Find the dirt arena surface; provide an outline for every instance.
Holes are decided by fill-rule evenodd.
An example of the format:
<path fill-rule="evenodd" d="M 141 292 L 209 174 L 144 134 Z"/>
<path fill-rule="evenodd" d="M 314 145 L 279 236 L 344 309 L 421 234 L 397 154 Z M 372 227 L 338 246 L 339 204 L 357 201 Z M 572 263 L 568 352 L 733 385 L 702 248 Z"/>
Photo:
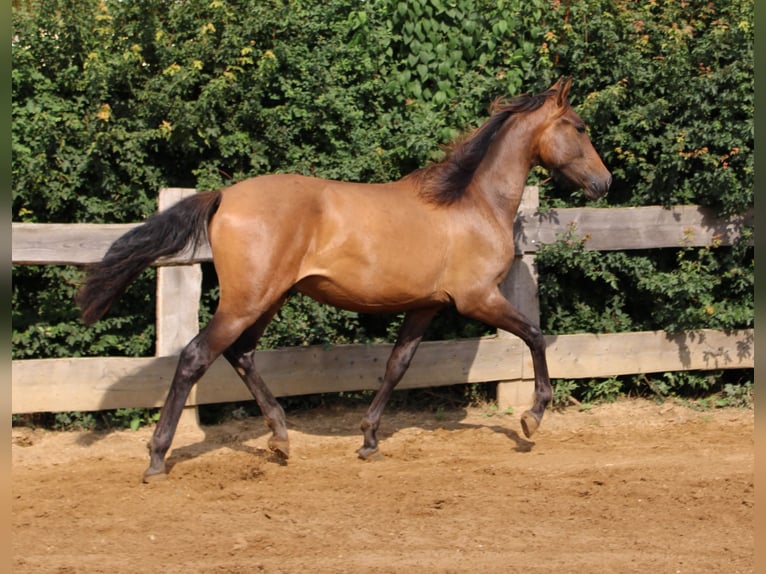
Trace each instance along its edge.
<path fill-rule="evenodd" d="M 177 435 L 169 460 L 171 468 L 168 480 L 147 485 L 141 483 L 151 429 L 105 433 L 58 433 L 14 428 L 12 435 L 13 485 L 12 544 L 14 573 L 397 573 L 669 573 L 754 572 L 754 443 L 752 410 L 727 409 L 701 412 L 674 405 L 631 400 L 580 411 L 548 412 L 533 442 L 519 436 L 518 414 L 506 415 L 479 408 L 442 413 L 388 412 L 381 426 L 383 460 L 365 462 L 356 458 L 362 409 L 317 410 L 290 416 L 291 460 L 283 466 L 266 451 L 267 436 L 261 418 L 251 418 Z"/>

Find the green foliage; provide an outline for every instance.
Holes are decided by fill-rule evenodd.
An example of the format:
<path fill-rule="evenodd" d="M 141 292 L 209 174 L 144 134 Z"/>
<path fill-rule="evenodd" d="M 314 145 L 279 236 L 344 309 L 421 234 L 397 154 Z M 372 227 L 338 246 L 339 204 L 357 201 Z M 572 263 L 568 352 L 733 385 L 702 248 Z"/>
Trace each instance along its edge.
<path fill-rule="evenodd" d="M 612 402 L 621 396 L 623 389 L 623 384 L 620 377 L 608 377 L 610 378 L 592 380 L 585 388 L 583 394 L 584 401 L 588 403 L 603 402 Z"/>
<path fill-rule="evenodd" d="M 574 397 L 580 384 L 579 384 L 577 380 L 565 379 L 555 379 L 551 381 L 553 389 L 553 397 L 551 403 L 551 408 L 558 410 L 564 409 L 571 404 L 570 397 Z"/>
<path fill-rule="evenodd" d="M 96 426 L 96 418 L 93 413 L 76 411 L 74 412 L 61 412 L 52 414 L 54 421 L 52 427 L 55 430 L 93 430 Z"/>
<path fill-rule="evenodd" d="M 145 356 L 153 354 L 155 342 L 154 303 L 154 270 L 148 270 L 115 306 L 111 315 L 87 329 L 82 325 L 72 301 L 81 274 L 75 267 L 25 266 L 14 268 L 14 280 L 12 288 L 12 359 L 61 357 L 108 356 Z"/>
<path fill-rule="evenodd" d="M 746 408 L 752 408 L 754 386 L 751 369 L 747 371 L 669 372 L 646 376 L 633 377 L 632 381 L 636 386 L 637 392 L 642 393 L 641 382 L 650 388 L 656 399 L 662 401 L 666 399 L 672 399 L 700 409 L 706 409 L 727 407 Z"/>
<path fill-rule="evenodd" d="M 13 426 L 39 427 L 62 431 L 91 431 L 121 429 L 137 430 L 143 426 L 155 423 L 159 419 L 160 409 L 128 408 L 121 409 L 90 412 L 74 411 L 70 412 L 38 413 L 13 415 L 12 422 Z"/>
<path fill-rule="evenodd" d="M 282 346 L 321 344 L 338 344 L 366 342 L 364 327 L 360 323 L 358 314 L 318 304 L 304 295 L 296 295 L 279 312 L 270 325 L 260 343 L 263 348 L 274 348 Z"/>
<path fill-rule="evenodd" d="M 733 0 L 714 2 L 699 0 L 676 3 L 641 2 L 636 0 L 592 0 L 575 3 L 555 3 L 545 18 L 551 30 L 546 34 L 549 56 L 577 78 L 577 92 L 584 95 L 578 111 L 592 127 L 594 143 L 615 177 L 608 201 L 612 205 L 671 205 L 696 203 L 715 207 L 722 213 L 740 213 L 753 205 L 753 82 L 754 4 L 752 0 Z"/>
<path fill-rule="evenodd" d="M 718 246 L 627 252 L 599 252 L 586 250 L 587 237 L 578 235 L 576 226 L 572 226 L 554 243 L 542 246 L 535 256 L 540 277 L 539 284 L 540 305 L 544 331 L 553 334 L 580 332 L 613 332 L 663 329 L 672 332 L 700 328 L 723 329 L 751 328 L 754 323 L 753 275 L 754 255 L 747 236 L 732 249 Z"/>
<path fill-rule="evenodd" d="M 727 407 L 748 408 L 753 406 L 754 394 L 754 383 L 749 380 L 737 384 L 729 383 L 725 383 L 716 403 L 716 407 Z"/>
<path fill-rule="evenodd" d="M 705 372 L 687 371 L 632 375 L 586 380 L 557 379 L 552 381 L 554 393 L 551 408 L 561 410 L 577 403 L 582 411 L 594 404 L 614 401 L 623 395 L 650 398 L 658 402 L 673 401 L 700 409 L 708 409 L 728 407 L 743 408 L 752 408 L 754 397 L 754 384 L 752 378 L 752 370 L 730 370 Z"/>
<path fill-rule="evenodd" d="M 116 409 L 111 415 L 109 422 L 110 426 L 118 428 L 129 428 L 134 431 L 145 425 L 156 423 L 159 419 L 160 413 L 159 409 L 126 408 Z"/>
<path fill-rule="evenodd" d="M 13 7 L 12 134 L 13 220 L 27 222 L 135 222 L 154 212 L 159 187 L 217 188 L 262 173 L 291 172 L 366 182 L 393 180 L 444 155 L 441 147 L 484 120 L 489 103 L 497 97 L 544 90 L 561 74 L 575 77 L 573 103 L 589 125 L 594 143 L 615 177 L 611 191 L 598 205 L 671 205 L 695 203 L 714 207 L 721 214 L 742 213 L 753 206 L 753 0 L 691 0 L 679 3 L 640 2 L 636 0 L 498 0 L 254 1 L 212 0 L 123 2 L 116 0 L 42 0 Z M 549 333 L 600 332 L 646 329 L 740 328 L 753 326 L 753 251 L 746 236 L 738 246 L 617 253 L 590 252 L 575 229 L 538 253 L 543 328 Z M 103 355 L 152 355 L 154 348 L 154 289 L 151 270 L 133 285 L 108 318 L 88 330 L 79 323 L 72 299 L 81 275 L 71 267 L 17 267 L 13 268 L 13 358 Z M 392 340 L 401 317 L 373 318 L 327 309 L 303 298 L 293 298 L 266 333 L 263 346 Z M 585 204 L 585 197 L 535 171 L 529 183 L 540 183 L 543 209 Z M 429 339 L 481 335 L 486 328 L 443 313 L 428 333 Z M 201 320 L 208 319 L 217 298 L 214 280 L 206 281 Z"/>

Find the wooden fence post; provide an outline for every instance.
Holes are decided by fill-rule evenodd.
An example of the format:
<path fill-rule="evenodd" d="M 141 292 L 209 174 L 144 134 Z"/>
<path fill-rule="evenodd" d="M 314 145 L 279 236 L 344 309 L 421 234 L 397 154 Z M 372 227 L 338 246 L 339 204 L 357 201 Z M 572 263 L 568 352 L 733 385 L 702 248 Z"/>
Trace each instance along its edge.
<path fill-rule="evenodd" d="M 540 314 L 537 284 L 538 278 L 533 254 L 525 254 L 516 257 L 508 275 L 501 285 L 501 291 L 519 310 L 538 327 L 540 322 Z M 529 351 L 525 347 L 518 359 L 521 363 L 522 378 L 498 382 L 496 397 L 498 407 L 501 411 L 510 407 L 515 410 L 530 407 L 534 392 L 533 368 Z M 525 187 L 515 225 L 517 235 L 524 226 L 519 224 L 526 218 L 532 217 L 539 207 L 539 187 Z M 498 330 L 498 337 L 512 337 L 514 336 L 504 331 Z M 508 360 L 515 360 L 512 356 Z"/>
<path fill-rule="evenodd" d="M 199 304 L 201 293 L 202 270 L 200 264 L 176 266 L 161 266 L 157 268 L 156 315 L 156 356 L 177 355 L 183 348 L 199 331 Z M 186 197 L 195 193 L 194 189 L 178 188 L 166 188 L 159 191 L 158 208 L 161 212 Z M 186 434 L 200 432 L 198 409 L 194 406 L 187 406 L 182 413 L 178 428 Z M 196 384 L 191 391 L 188 404 L 196 404 Z"/>

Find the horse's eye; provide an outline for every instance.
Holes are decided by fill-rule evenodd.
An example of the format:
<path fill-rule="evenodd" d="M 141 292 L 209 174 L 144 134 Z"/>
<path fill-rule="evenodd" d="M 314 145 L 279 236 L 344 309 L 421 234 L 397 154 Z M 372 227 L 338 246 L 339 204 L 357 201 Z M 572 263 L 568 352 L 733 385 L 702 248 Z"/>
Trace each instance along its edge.
<path fill-rule="evenodd" d="M 577 132 L 581 133 L 585 133 L 586 131 L 586 126 L 583 124 L 578 124 L 576 127 Z"/>

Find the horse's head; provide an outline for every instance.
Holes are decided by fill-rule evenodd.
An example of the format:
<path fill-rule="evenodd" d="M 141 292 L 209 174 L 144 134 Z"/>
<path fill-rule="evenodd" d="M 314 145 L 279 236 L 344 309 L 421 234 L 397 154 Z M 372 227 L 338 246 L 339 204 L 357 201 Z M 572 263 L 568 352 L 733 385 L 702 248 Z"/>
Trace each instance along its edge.
<path fill-rule="evenodd" d="M 537 146 L 537 155 L 540 165 L 583 189 L 589 198 L 596 199 L 605 194 L 610 186 L 612 178 L 592 144 L 588 135 L 585 123 L 569 104 L 568 96 L 572 80 L 561 78 L 545 94 L 550 94 L 547 101 L 536 114 L 543 114 L 547 112 L 548 116 L 541 124 L 542 129 Z"/>

